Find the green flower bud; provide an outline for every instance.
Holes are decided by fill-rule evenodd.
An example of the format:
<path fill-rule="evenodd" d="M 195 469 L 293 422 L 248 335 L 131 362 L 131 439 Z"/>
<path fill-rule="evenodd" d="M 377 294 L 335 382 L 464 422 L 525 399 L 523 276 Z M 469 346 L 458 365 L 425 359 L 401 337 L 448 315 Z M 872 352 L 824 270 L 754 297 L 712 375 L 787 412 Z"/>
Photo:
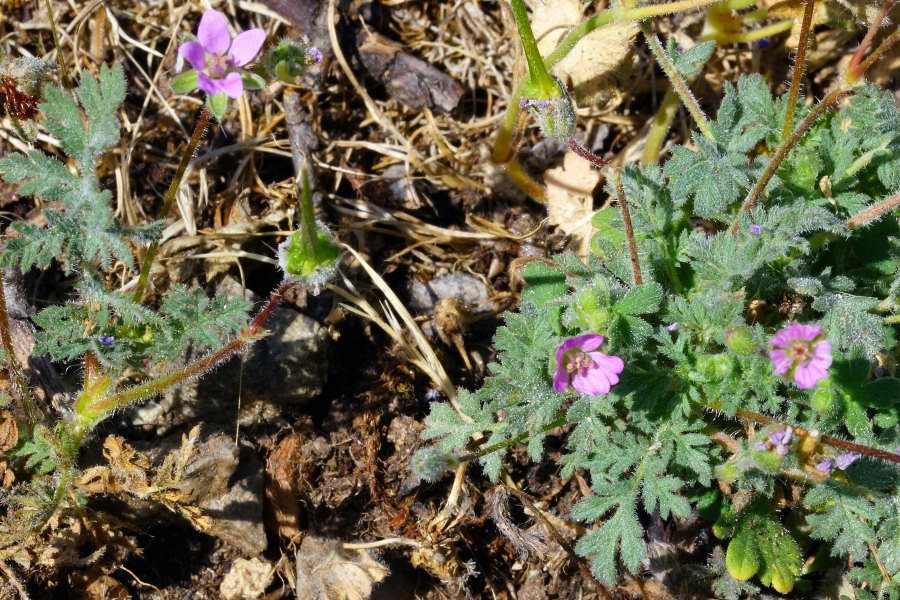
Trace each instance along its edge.
<path fill-rule="evenodd" d="M 751 355 L 759 350 L 753 339 L 752 331 L 749 327 L 744 326 L 730 327 L 725 330 L 726 347 L 734 353 L 742 356 Z"/>
<path fill-rule="evenodd" d="M 316 294 L 320 287 L 332 278 L 337 268 L 337 262 L 340 256 L 340 249 L 329 231 L 323 224 L 316 222 L 312 235 L 304 235 L 304 229 L 293 232 L 278 248 L 278 255 L 279 265 L 288 277 L 308 284 Z"/>
<path fill-rule="evenodd" d="M 733 373 L 733 365 L 731 357 L 723 352 L 718 354 L 700 356 L 697 361 L 697 369 L 700 374 L 707 378 L 716 381 L 722 381 Z"/>
<path fill-rule="evenodd" d="M 576 119 L 574 105 L 565 87 L 558 79 L 554 79 L 557 88 L 549 95 L 540 94 L 547 97 L 533 97 L 529 96 L 521 98 L 519 104 L 521 108 L 527 108 L 535 118 L 543 134 L 549 138 L 568 142 L 572 138 L 576 125 Z"/>
<path fill-rule="evenodd" d="M 307 38 L 297 41 L 285 38 L 268 50 L 263 60 L 263 65 L 270 76 L 290 85 L 294 85 L 301 76 L 305 73 L 308 66 L 320 62 L 322 58 L 322 53 L 318 48 L 311 46 Z"/>

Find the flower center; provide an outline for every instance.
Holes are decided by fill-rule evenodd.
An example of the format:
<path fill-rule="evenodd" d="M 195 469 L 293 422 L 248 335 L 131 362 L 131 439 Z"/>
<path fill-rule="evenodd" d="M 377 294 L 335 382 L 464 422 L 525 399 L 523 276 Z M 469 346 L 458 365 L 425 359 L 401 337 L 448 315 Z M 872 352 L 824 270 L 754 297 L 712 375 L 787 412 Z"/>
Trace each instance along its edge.
<path fill-rule="evenodd" d="M 206 56 L 205 61 L 206 68 L 208 75 L 214 78 L 223 78 L 227 73 L 228 68 L 231 66 L 231 57 L 227 54 L 217 55 L 208 53 Z"/>
<path fill-rule="evenodd" d="M 577 372 L 584 373 L 585 371 L 594 367 L 594 362 L 587 353 L 579 350 L 571 354 L 567 358 L 566 369 L 567 373 L 571 374 Z"/>
<path fill-rule="evenodd" d="M 785 350 L 789 358 L 793 361 L 802 362 L 811 359 L 810 346 L 805 340 L 793 340 Z"/>

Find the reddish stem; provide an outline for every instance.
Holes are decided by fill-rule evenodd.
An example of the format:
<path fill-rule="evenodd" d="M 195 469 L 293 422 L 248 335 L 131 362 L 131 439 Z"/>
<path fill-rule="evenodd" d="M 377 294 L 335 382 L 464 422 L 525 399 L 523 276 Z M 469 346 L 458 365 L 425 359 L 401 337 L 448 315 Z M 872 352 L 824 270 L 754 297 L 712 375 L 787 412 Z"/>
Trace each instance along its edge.
<path fill-rule="evenodd" d="M 849 63 L 846 77 L 847 81 L 852 83 L 858 80 L 866 70 L 860 66 L 866 51 L 871 45 L 881 25 L 887 16 L 894 4 L 896 0 L 886 0 L 880 12 L 871 25 L 869 30 L 852 57 Z"/>

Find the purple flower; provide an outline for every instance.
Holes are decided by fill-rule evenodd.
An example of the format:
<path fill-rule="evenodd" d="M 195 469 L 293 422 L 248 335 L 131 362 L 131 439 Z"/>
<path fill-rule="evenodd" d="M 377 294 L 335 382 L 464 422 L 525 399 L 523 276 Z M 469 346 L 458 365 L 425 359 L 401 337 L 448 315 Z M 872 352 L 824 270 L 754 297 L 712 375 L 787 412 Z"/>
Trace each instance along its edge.
<path fill-rule="evenodd" d="M 847 469 L 851 465 L 862 455 L 855 453 L 849 452 L 840 454 L 835 460 L 835 465 L 838 469 L 843 470 Z"/>
<path fill-rule="evenodd" d="M 307 52 L 308 56 L 316 63 L 321 63 L 323 56 L 321 50 L 313 46 L 308 49 Z"/>
<path fill-rule="evenodd" d="M 101 345 L 106 346 L 112 346 L 115 342 L 115 337 L 108 335 L 102 335 L 98 337 L 98 341 Z"/>
<path fill-rule="evenodd" d="M 238 98 L 243 93 L 244 87 L 240 68 L 248 64 L 256 57 L 263 45 L 266 35 L 263 29 L 251 29 L 241 33 L 232 39 L 228 29 L 227 21 L 224 14 L 215 10 L 208 10 L 203 13 L 197 32 L 197 40 L 184 43 L 179 47 L 179 53 L 198 72 L 197 87 L 211 96 L 224 94 L 231 98 Z"/>
<path fill-rule="evenodd" d="M 787 454 L 793 434 L 793 429 L 788 425 L 785 429 L 772 432 L 768 435 L 768 440 L 774 447 L 775 453 L 779 456 L 783 457 Z"/>
<path fill-rule="evenodd" d="M 832 363 L 831 342 L 825 339 L 819 326 L 793 323 L 778 332 L 770 342 L 769 356 L 773 364 L 775 374 L 783 376 L 788 380 L 793 380 L 800 389 L 810 389 L 820 380 L 828 377 L 828 369 Z"/>
<path fill-rule="evenodd" d="M 816 464 L 815 468 L 819 471 L 827 475 L 831 473 L 835 465 L 835 460 L 829 457 L 824 459 Z"/>
<path fill-rule="evenodd" d="M 760 225 L 756 224 L 750 224 L 749 226 L 749 230 L 752 234 L 756 235 L 760 235 L 762 231 L 762 227 Z"/>
<path fill-rule="evenodd" d="M 605 338 L 598 334 L 586 334 L 565 340 L 558 348 L 556 359 L 557 364 L 553 382 L 554 389 L 558 392 L 563 392 L 570 387 L 581 393 L 595 395 L 608 393 L 611 387 L 620 381 L 618 375 L 624 368 L 624 363 L 621 358 L 596 351 Z"/>
<path fill-rule="evenodd" d="M 676 331 L 678 327 L 678 323 L 677 322 L 671 324 L 666 327 L 666 330 L 671 333 L 672 332 Z"/>

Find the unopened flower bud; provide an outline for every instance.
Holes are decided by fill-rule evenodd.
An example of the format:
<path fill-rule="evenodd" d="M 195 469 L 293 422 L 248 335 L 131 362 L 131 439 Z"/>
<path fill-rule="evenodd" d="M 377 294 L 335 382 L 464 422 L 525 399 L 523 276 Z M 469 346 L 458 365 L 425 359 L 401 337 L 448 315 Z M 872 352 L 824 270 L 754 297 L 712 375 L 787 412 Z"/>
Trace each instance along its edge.
<path fill-rule="evenodd" d="M 744 356 L 752 354 L 758 351 L 758 346 L 753 342 L 752 330 L 748 327 L 742 326 L 730 327 L 725 329 L 725 336 L 726 346 L 734 353 L 738 355 Z"/>
<path fill-rule="evenodd" d="M 298 78 L 302 76 L 310 65 L 318 63 L 322 60 L 322 54 L 319 49 L 309 44 L 309 40 L 305 38 L 297 41 L 285 38 L 268 50 L 263 61 L 265 68 L 269 75 L 291 85 L 295 84 Z"/>
<path fill-rule="evenodd" d="M 323 224 L 316 222 L 314 226 L 312 235 L 305 235 L 303 229 L 294 232 L 283 242 L 278 247 L 278 262 L 287 277 L 308 285 L 315 295 L 319 289 L 331 279 L 337 270 L 337 263 L 340 256 L 340 248 L 334 240 L 330 231 Z"/>

